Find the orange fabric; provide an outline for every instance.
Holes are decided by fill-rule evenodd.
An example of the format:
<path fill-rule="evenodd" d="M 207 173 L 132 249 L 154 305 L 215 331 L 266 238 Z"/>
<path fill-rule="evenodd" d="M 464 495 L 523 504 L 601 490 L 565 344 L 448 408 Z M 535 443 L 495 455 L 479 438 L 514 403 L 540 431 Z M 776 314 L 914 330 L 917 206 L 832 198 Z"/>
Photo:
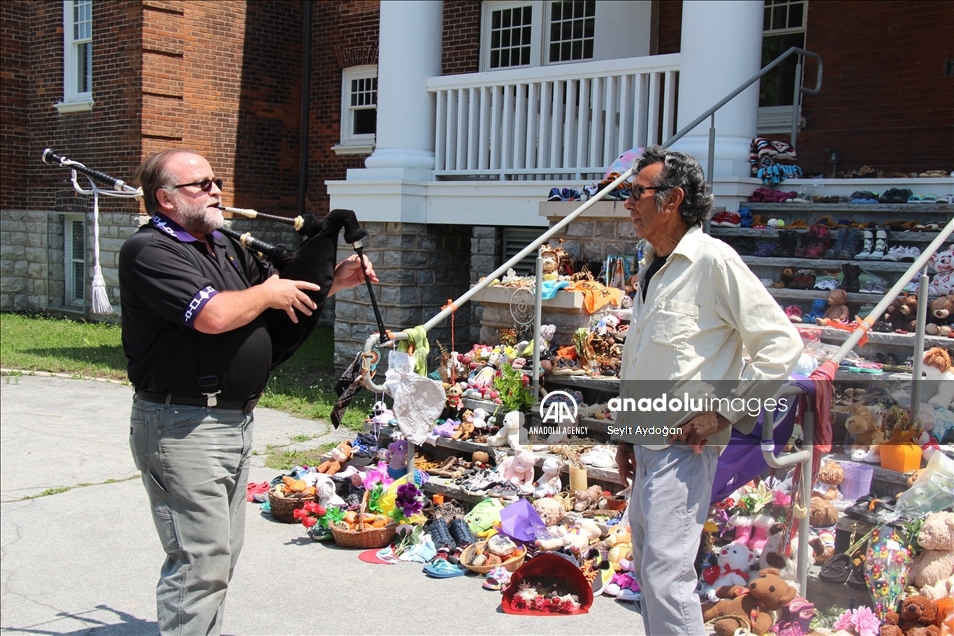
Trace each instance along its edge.
<path fill-rule="evenodd" d="M 577 281 L 570 284 L 565 291 L 577 291 L 583 293 L 584 297 L 583 305 L 586 312 L 591 314 L 608 304 L 619 306 L 623 294 L 623 290 L 606 286 L 594 281 Z"/>

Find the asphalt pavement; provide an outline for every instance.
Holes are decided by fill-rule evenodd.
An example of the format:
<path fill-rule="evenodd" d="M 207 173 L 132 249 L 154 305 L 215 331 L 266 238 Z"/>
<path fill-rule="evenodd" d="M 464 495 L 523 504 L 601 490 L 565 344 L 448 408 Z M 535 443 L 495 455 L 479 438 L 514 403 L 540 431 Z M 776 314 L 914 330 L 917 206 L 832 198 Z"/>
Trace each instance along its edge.
<path fill-rule="evenodd" d="M 0 619 L 0 633 L 132 636 L 157 634 L 155 588 L 163 558 L 143 488 L 129 450 L 128 439 L 131 387 L 115 383 L 60 377 L 9 375 L 0 378 Z M 223 633 L 240 635 L 371 634 L 643 634 L 641 618 L 633 605 L 598 596 L 587 615 L 547 617 L 513 616 L 501 612 L 500 593 L 484 590 L 477 575 L 448 579 L 432 579 L 421 573 L 421 564 L 370 565 L 357 559 L 358 551 L 310 541 L 301 525 L 279 523 L 249 503 L 245 546 L 229 589 Z M 296 418 L 277 410 L 256 408 L 252 481 L 268 481 L 281 472 L 264 467 L 265 446 L 291 445 L 295 436 L 318 436 L 300 446 L 316 445 L 345 436 L 325 421 Z"/>

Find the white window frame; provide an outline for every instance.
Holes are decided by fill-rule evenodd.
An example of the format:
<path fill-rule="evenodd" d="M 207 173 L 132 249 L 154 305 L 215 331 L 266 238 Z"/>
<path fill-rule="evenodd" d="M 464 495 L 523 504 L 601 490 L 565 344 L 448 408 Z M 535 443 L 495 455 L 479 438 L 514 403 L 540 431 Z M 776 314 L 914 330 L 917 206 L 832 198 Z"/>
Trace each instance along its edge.
<path fill-rule="evenodd" d="M 79 58 L 79 51 L 82 44 L 89 44 L 92 48 L 92 0 L 63 0 L 63 56 L 64 62 L 63 85 L 64 90 L 63 101 L 54 105 L 60 113 L 87 111 L 91 110 L 93 106 L 92 85 L 92 53 L 88 58 L 86 71 L 89 78 L 90 90 L 80 93 L 77 80 L 78 65 L 84 61 Z M 89 7 L 89 33 L 87 38 L 76 38 L 76 28 L 74 11 L 76 4 L 81 2 Z"/>
<path fill-rule="evenodd" d="M 64 302 L 67 307 L 85 307 L 87 268 L 85 249 L 86 233 L 85 216 L 80 214 L 63 214 L 64 232 L 63 252 L 64 260 Z M 74 223 L 80 223 L 82 230 L 84 244 L 77 254 L 77 247 L 74 242 Z M 77 263 L 82 264 L 83 274 L 83 280 L 77 281 L 75 267 Z M 77 282 L 81 285 L 82 296 L 76 297 Z"/>
<path fill-rule="evenodd" d="M 792 126 L 792 105 L 783 105 L 779 106 L 759 106 L 757 131 L 758 136 L 775 135 L 786 133 L 790 133 Z M 801 4 L 803 5 L 802 16 L 802 27 L 763 30 L 763 37 L 781 35 L 792 33 L 803 33 L 807 39 L 808 0 L 804 0 Z M 773 10 L 779 7 L 775 5 L 766 5 L 765 10 Z M 797 92 L 792 98 L 800 101 L 801 95 Z M 785 6 L 796 2 L 799 0 L 790 0 Z M 799 127 L 803 125 L 800 120 Z"/>
<path fill-rule="evenodd" d="M 332 148 L 336 154 L 370 154 L 375 149 L 376 133 L 362 134 L 353 134 L 354 112 L 362 107 L 352 107 L 351 102 L 352 93 L 351 86 L 353 80 L 378 78 L 378 65 L 361 65 L 343 69 L 342 74 L 340 143 Z M 377 98 L 374 107 L 377 111 Z"/>
<path fill-rule="evenodd" d="M 549 30 L 551 19 L 552 0 L 486 0 L 482 3 L 481 12 L 480 71 L 485 72 L 511 69 L 516 68 L 526 68 L 578 63 L 586 60 L 568 60 L 557 62 L 548 62 L 549 40 Z M 497 68 L 490 68 L 490 37 L 492 13 L 497 10 L 521 7 L 532 7 L 531 38 L 531 50 L 530 63 L 526 65 Z"/>

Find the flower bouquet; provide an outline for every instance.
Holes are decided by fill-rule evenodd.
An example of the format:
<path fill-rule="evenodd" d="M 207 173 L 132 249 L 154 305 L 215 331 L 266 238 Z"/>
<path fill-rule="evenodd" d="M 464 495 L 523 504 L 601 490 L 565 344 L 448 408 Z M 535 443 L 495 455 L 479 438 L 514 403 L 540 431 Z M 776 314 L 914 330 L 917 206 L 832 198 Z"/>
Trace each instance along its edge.
<path fill-rule="evenodd" d="M 853 636 L 878 636 L 880 630 L 881 622 L 873 611 L 865 605 L 852 610 L 847 610 L 838 617 L 832 626 L 836 634 L 844 633 Z"/>
<path fill-rule="evenodd" d="M 579 568 L 574 566 L 567 560 L 555 554 L 541 553 L 518 568 L 512 575 L 510 586 L 503 592 L 502 607 L 504 612 L 510 614 L 545 615 L 567 615 L 587 613 L 593 601 L 592 588 Z"/>

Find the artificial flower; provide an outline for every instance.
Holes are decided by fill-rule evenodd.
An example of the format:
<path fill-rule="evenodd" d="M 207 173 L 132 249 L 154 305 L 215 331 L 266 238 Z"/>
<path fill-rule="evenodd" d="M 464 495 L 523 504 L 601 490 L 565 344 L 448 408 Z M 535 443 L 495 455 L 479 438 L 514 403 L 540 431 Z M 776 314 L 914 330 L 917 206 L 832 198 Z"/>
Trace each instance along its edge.
<path fill-rule="evenodd" d="M 401 511 L 404 517 L 410 517 L 420 512 L 423 507 L 423 494 L 414 483 L 405 483 L 398 487 L 395 502 L 395 507 Z"/>

